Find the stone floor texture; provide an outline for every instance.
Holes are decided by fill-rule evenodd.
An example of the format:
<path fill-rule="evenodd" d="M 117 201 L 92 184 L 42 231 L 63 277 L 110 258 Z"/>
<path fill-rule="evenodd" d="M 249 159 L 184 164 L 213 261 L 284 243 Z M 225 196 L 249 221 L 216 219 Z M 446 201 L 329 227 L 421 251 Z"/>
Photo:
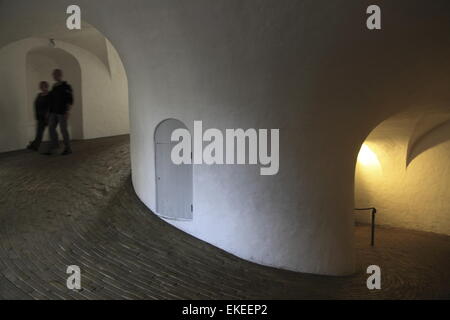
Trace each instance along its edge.
<path fill-rule="evenodd" d="M 450 237 L 422 232 L 381 227 L 377 229 L 377 243 L 375 249 L 369 246 L 370 229 L 366 226 L 356 226 L 357 274 L 347 277 L 332 277 L 309 275 L 265 267 L 242 260 L 190 236 L 165 223 L 154 215 L 142 204 L 134 193 L 130 177 L 129 136 L 123 136 L 74 143 L 74 155 L 68 157 L 54 156 L 50 157 L 27 151 L 0 154 L 0 299 L 420 299 L 450 299 Z M 373 264 L 380 265 L 382 272 L 382 290 L 369 291 L 366 286 L 366 267 Z M 82 273 L 82 291 L 72 291 L 66 287 L 68 265 L 79 265 Z"/>

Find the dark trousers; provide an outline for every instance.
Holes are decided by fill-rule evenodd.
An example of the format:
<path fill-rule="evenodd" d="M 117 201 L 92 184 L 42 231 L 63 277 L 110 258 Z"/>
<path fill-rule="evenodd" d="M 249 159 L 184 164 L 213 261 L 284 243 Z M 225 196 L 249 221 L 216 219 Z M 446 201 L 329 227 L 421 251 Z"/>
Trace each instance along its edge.
<path fill-rule="evenodd" d="M 51 113 L 49 117 L 49 130 L 51 141 L 51 150 L 58 148 L 59 142 L 58 134 L 56 129 L 58 125 L 59 125 L 66 151 L 67 150 L 71 150 L 69 133 L 68 130 L 68 125 L 67 116 L 59 114 Z"/>
<path fill-rule="evenodd" d="M 40 145 L 42 141 L 45 130 L 47 126 L 47 121 L 46 117 L 39 117 L 37 120 L 36 136 L 35 137 L 34 142 L 33 140 L 32 145 L 35 149 L 39 149 Z"/>

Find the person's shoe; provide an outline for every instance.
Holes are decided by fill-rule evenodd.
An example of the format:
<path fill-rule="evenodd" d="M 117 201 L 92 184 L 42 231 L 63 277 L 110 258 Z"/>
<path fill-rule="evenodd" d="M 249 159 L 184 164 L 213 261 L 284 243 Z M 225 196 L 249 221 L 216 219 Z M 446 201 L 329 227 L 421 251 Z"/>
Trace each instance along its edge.
<path fill-rule="evenodd" d="M 72 154 L 72 150 L 66 149 L 62 152 L 62 154 L 60 155 L 65 156 Z"/>
<path fill-rule="evenodd" d="M 37 149 L 33 144 L 31 144 L 27 146 L 27 149 L 33 151 L 38 151 L 38 147 Z"/>

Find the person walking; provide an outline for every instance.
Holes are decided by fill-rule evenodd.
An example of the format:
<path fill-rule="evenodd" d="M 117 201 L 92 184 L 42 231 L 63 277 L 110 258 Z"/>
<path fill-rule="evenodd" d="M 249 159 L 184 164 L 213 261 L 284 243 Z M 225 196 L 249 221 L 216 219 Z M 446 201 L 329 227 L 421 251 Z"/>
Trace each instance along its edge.
<path fill-rule="evenodd" d="M 55 69 L 52 74 L 55 82 L 50 93 L 51 105 L 50 104 L 49 129 L 51 142 L 50 151 L 46 154 L 50 155 L 54 153 L 52 152 L 59 147 L 59 143 L 57 129 L 58 124 L 60 129 L 63 138 L 64 146 L 65 147 L 62 155 L 70 155 L 72 151 L 70 142 L 70 138 L 68 130 L 68 123 L 71 107 L 74 101 L 72 87 L 67 82 L 63 81 L 63 72 L 59 69 Z"/>
<path fill-rule="evenodd" d="M 48 124 L 48 120 L 51 102 L 49 92 L 49 84 L 45 81 L 41 81 L 39 84 L 40 91 L 35 99 L 34 104 L 35 120 L 36 118 L 37 124 L 36 133 L 34 141 L 28 145 L 27 149 L 37 151 L 39 150 L 43 137 L 46 128 Z"/>

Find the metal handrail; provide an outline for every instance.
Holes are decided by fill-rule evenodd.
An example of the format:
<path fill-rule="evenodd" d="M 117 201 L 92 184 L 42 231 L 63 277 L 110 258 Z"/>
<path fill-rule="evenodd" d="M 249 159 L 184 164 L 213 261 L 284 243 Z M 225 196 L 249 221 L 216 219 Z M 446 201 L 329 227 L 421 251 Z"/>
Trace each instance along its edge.
<path fill-rule="evenodd" d="M 377 209 L 375 207 L 372 207 L 368 208 L 356 208 L 353 210 L 360 211 L 364 211 L 371 210 L 371 217 L 372 215 L 371 222 L 371 246 L 374 247 L 375 243 L 375 214 L 377 213 Z"/>

